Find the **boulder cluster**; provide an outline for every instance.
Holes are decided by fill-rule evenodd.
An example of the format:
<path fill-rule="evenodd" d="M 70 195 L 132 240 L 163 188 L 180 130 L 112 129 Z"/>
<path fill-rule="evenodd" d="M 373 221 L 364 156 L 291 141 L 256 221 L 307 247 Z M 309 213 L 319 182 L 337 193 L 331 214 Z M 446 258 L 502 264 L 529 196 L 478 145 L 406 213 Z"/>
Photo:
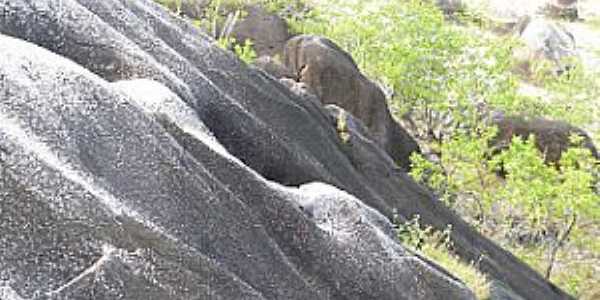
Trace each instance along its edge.
<path fill-rule="evenodd" d="M 255 40 L 261 55 L 281 55 L 281 61 L 270 61 L 273 76 L 255 67 L 249 67 L 194 26 L 150 0 L 0 0 L 0 299 L 474 299 L 473 294 L 460 280 L 432 262 L 406 249 L 395 236 L 393 217 L 405 220 L 419 214 L 423 223 L 442 230 L 450 223 L 456 253 L 465 261 L 477 262 L 477 266 L 491 278 L 493 299 L 570 299 L 568 295 L 509 253 L 476 231 L 406 174 L 407 156 L 419 147 L 393 119 L 379 87 L 362 75 L 349 55 L 327 39 L 310 36 L 291 37 L 283 30 L 264 43 L 255 37 L 263 33 L 252 28 L 263 21 L 281 24 L 274 16 L 246 19 L 242 35 Z"/>

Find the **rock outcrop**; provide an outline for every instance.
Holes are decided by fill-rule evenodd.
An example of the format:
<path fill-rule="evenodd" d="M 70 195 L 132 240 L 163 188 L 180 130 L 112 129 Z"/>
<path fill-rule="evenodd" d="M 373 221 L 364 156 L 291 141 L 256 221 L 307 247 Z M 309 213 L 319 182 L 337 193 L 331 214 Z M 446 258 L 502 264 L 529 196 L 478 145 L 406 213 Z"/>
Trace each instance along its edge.
<path fill-rule="evenodd" d="M 254 61 L 253 65 L 263 70 L 272 76 L 277 79 L 288 78 L 288 79 L 297 80 L 297 76 L 290 69 L 285 66 L 280 62 L 273 57 L 269 56 L 261 56 Z"/>
<path fill-rule="evenodd" d="M 404 249 L 391 234 L 389 220 L 395 212 L 405 219 L 419 213 L 423 224 L 443 229 L 450 223 L 456 252 L 466 261 L 478 261 L 481 270 L 525 299 L 564 299 L 570 297 L 510 254 L 476 232 L 391 162 L 392 158 L 364 133 L 362 138 L 350 137 L 351 145 L 343 144 L 327 111 L 308 94 L 299 96 L 263 71 L 248 67 L 182 19 L 175 18 L 150 0 L 0 0 L 0 161 L 0 296 L 4 298 L 102 299 L 470 299 L 473 294 L 447 272 Z"/>
<path fill-rule="evenodd" d="M 410 167 L 410 154 L 419 151 L 418 145 L 402 127 L 393 119 L 388 108 L 385 95 L 378 86 L 363 75 L 350 55 L 328 39 L 315 36 L 301 35 L 290 39 L 285 46 L 284 57 L 284 64 L 298 76 L 298 80 L 310 87 L 324 104 L 334 104 L 343 108 L 364 122 L 369 129 L 380 146 L 402 167 L 406 169 Z"/>
<path fill-rule="evenodd" d="M 471 293 L 456 279 L 408 252 L 395 239 L 391 224 L 383 215 L 352 196 L 326 184 L 309 184 L 296 188 L 288 188 L 266 180 L 227 152 L 212 135 L 192 108 L 162 84 L 147 79 L 109 83 L 67 60 L 25 42 L 0 36 L 0 55 L 8 59 L 0 65 L 3 91 L 8 91 L 1 104 L 2 186 L 2 238 L 1 275 L 21 297 L 124 299 L 160 298 L 165 299 L 343 299 L 347 298 L 408 299 L 432 299 L 447 295 L 457 298 L 472 298 Z"/>
<path fill-rule="evenodd" d="M 499 151 L 509 146 L 513 137 L 517 136 L 527 140 L 532 134 L 535 138 L 536 147 L 544 155 L 546 163 L 558 163 L 563 152 L 572 147 L 571 138 L 574 135 L 580 136 L 583 140 L 581 146 L 590 150 L 593 157 L 600 158 L 597 150 L 591 139 L 584 131 L 565 122 L 552 120 L 541 118 L 527 118 L 519 116 L 499 116 L 492 121 L 498 128 L 497 137 L 491 142 Z"/>
<path fill-rule="evenodd" d="M 268 12 L 263 7 L 256 5 L 250 5 L 245 7 L 241 20 L 234 25 L 230 35 L 240 43 L 244 43 L 246 39 L 252 41 L 254 49 L 258 56 L 269 56 L 273 57 L 277 56 L 281 57 L 283 52 L 284 45 L 291 36 L 287 22 L 282 18 L 276 14 Z"/>
<path fill-rule="evenodd" d="M 525 60 L 530 63 L 537 60 L 545 60 L 549 61 L 555 65 L 555 71 L 559 74 L 570 69 L 573 63 L 573 59 L 577 57 L 577 53 L 575 39 L 571 33 L 563 26 L 553 21 L 540 18 L 526 18 L 522 24 L 523 28 L 520 34 L 520 38 L 527 47 Z"/>

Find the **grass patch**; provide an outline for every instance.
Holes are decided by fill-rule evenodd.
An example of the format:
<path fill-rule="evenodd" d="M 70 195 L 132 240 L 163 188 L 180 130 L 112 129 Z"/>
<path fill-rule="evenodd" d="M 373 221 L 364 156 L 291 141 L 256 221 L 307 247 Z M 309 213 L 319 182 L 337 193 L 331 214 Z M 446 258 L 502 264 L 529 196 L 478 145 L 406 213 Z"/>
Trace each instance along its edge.
<path fill-rule="evenodd" d="M 585 258 L 573 259 L 573 256 L 579 255 L 568 251 L 560 251 L 557 258 L 557 267 L 551 278 L 552 282 L 563 288 L 574 297 L 580 299 L 593 299 L 588 297 L 595 292 L 600 292 L 597 287 L 600 287 L 600 279 L 595 275 L 598 271 L 599 258 L 593 258 L 589 257 Z M 537 271 L 542 272 L 547 267 L 545 258 L 548 254 L 540 247 L 508 247 L 511 251 Z"/>
<path fill-rule="evenodd" d="M 464 282 L 468 288 L 473 291 L 477 299 L 490 299 L 490 284 L 488 278 L 477 269 L 474 265 L 474 262 L 469 264 L 462 261 L 459 257 L 443 247 L 426 244 L 419 252 L 426 257 L 434 261 L 449 272 L 453 274 Z"/>
<path fill-rule="evenodd" d="M 402 244 L 407 247 L 425 257 L 433 261 L 458 278 L 474 293 L 477 299 L 490 299 L 490 286 L 489 279 L 477 269 L 476 262 L 467 263 L 460 259 L 452 250 L 453 246 L 450 238 L 451 228 L 449 227 L 443 232 L 438 231 L 429 226 L 423 228 L 419 222 L 419 218 L 417 217 L 406 223 L 398 224 L 398 237 Z"/>
<path fill-rule="evenodd" d="M 502 157 L 504 166 L 513 170 L 512 175 L 503 179 L 496 176 L 488 143 L 492 130 L 482 125 L 476 104 L 482 103 L 491 109 L 563 120 L 578 126 L 584 126 L 600 120 L 600 86 L 597 74 L 591 74 L 576 64 L 567 75 L 557 76 L 540 67 L 533 82 L 553 95 L 548 100 L 518 96 L 517 87 L 521 78 L 514 74 L 513 40 L 478 34 L 476 30 L 448 23 L 433 1 L 410 0 L 404 1 L 312 0 L 307 2 L 312 8 L 300 18 L 288 19 L 294 32 L 326 36 L 351 53 L 363 73 L 392 89 L 394 96 L 389 100 L 398 118 L 409 115 L 416 120 L 425 137 L 438 126 L 436 116 L 451 116 L 452 122 L 444 126 L 455 131 L 424 139 L 430 149 L 438 149 L 441 155 L 439 164 L 417 158 L 413 174 L 418 181 L 428 185 L 461 216 L 498 243 L 507 245 L 519 257 L 542 273 L 547 267 L 547 248 L 542 244 L 525 247 L 511 246 L 510 230 L 514 230 L 511 219 L 521 220 L 520 224 L 531 224 L 526 233 L 545 231 L 554 225 L 563 223 L 561 218 L 574 213 L 581 222 L 597 219 L 588 215 L 600 215 L 600 197 L 589 192 L 589 171 L 583 167 L 585 160 L 582 154 L 573 151 L 568 169 L 546 168 L 531 141 L 522 141 L 511 146 L 513 151 Z M 549 279 L 573 295 L 585 297 L 585 293 L 600 283 L 600 272 L 581 260 L 582 254 L 588 258 L 600 254 L 600 227 L 596 224 L 589 230 L 576 230 L 556 255 L 556 268 Z M 450 242 L 430 229 L 422 229 L 418 225 L 398 234 L 403 243 L 435 261 L 461 279 L 482 299 L 488 298 L 487 278 L 477 271 L 477 262 L 463 262 L 453 253 Z M 463 23 L 480 30 L 489 27 L 486 20 L 478 14 L 462 13 Z M 281 9 L 285 1 L 260 1 L 222 0 L 223 5 L 237 5 L 241 3 L 267 3 L 269 9 Z M 247 42 L 232 49 L 247 62 L 254 58 L 251 43 Z M 209 19 L 197 24 L 214 24 L 219 17 L 219 8 L 214 6 L 207 14 Z M 507 203 L 523 209 L 499 212 L 491 208 Z M 586 22 L 591 26 L 600 29 L 600 17 Z M 159 0 L 164 4 L 177 7 L 178 0 Z M 600 136 L 598 131 L 590 134 L 598 143 Z M 224 47 L 231 48 L 227 40 L 222 40 Z M 338 124 L 338 131 L 343 132 L 344 124 Z M 549 228 L 533 227 L 541 224 Z"/>

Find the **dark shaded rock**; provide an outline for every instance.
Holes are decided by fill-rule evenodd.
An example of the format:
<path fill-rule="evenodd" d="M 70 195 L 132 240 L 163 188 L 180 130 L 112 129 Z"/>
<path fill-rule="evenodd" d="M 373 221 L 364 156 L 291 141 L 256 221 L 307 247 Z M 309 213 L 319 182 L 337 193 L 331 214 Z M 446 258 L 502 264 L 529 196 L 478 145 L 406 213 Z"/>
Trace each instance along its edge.
<path fill-rule="evenodd" d="M 597 150 L 589 136 L 584 131 L 565 122 L 545 119 L 541 118 L 527 118 L 519 116 L 497 116 L 492 123 L 498 127 L 498 133 L 496 138 L 492 141 L 492 145 L 499 150 L 507 148 L 510 144 L 513 137 L 518 136 L 525 140 L 531 135 L 535 136 L 535 140 L 536 146 L 543 155 L 547 163 L 558 163 L 563 152 L 573 146 L 570 139 L 572 135 L 578 135 L 583 138 L 583 142 L 581 146 L 590 150 L 592 154 L 595 158 L 599 158 Z"/>
<path fill-rule="evenodd" d="M 347 110 L 365 123 L 380 146 L 384 148 L 397 163 L 406 169 L 410 166 L 409 157 L 411 153 L 419 151 L 418 145 L 400 125 L 394 121 L 388 109 L 385 96 L 377 85 L 362 75 L 351 56 L 329 40 L 321 37 L 303 35 L 290 39 L 286 45 L 284 53 L 284 64 L 297 74 L 299 81 L 303 82 L 309 86 L 324 104 L 335 104 Z"/>
<path fill-rule="evenodd" d="M 419 213 L 422 223 L 442 230 L 452 223 L 455 249 L 465 261 L 479 261 L 481 270 L 505 284 L 525 299 L 562 299 L 570 297 L 507 252 L 483 237 L 395 166 L 381 163 L 364 173 L 353 165 L 326 111 L 319 104 L 299 96 L 262 71 L 248 67 L 189 24 L 169 14 L 151 1 L 132 0 L 5 0 L 0 2 L 0 32 L 38 45 L 68 59 L 64 59 L 20 41 L 2 37 L 0 68 L 0 129 L 1 193 L 0 244 L 0 280 L 0 290 L 26 297 L 66 287 L 55 297 L 90 298 L 91 293 L 111 299 L 145 297 L 177 299 L 459 299 L 472 297 L 461 284 L 431 264 L 406 254 L 378 221 L 356 199 L 390 219 L 396 212 L 407 219 Z M 186 104 L 204 126 L 181 123 L 186 117 L 169 117 L 169 110 L 149 110 L 126 91 L 151 90 L 142 100 L 161 93 L 144 85 L 108 84 L 114 80 L 148 78 L 167 86 L 181 101 L 160 101 Z M 322 221 L 313 219 L 316 205 L 323 205 L 321 199 L 336 199 L 345 212 L 325 207 L 316 210 L 330 213 L 343 224 L 330 235 Z M 105 288 L 84 271 L 107 260 L 116 264 L 105 277 L 117 279 Z M 298 186 L 317 181 L 337 187 L 293 189 L 274 183 Z M 386 152 L 380 150 L 363 156 L 386 157 Z M 125 252 L 142 262 L 136 266 Z M 312 207 L 311 214 L 299 208 L 303 205 Z"/>
<path fill-rule="evenodd" d="M 348 112 L 338 106 L 332 105 L 327 105 L 326 107 L 332 119 L 333 126 L 338 130 L 338 134 L 342 140 L 344 145 L 343 150 L 353 166 L 368 177 L 371 176 L 382 176 L 381 170 L 385 170 L 390 173 L 382 175 L 388 177 L 393 177 L 397 173 L 403 173 L 403 170 L 399 168 L 389 168 L 395 165 L 393 160 L 375 142 L 370 132 L 363 123 Z"/>
<path fill-rule="evenodd" d="M 329 299 L 366 298 L 389 299 L 432 299 L 447 295 L 457 299 L 472 298 L 472 294 L 458 281 L 406 251 L 396 240 L 387 219 L 352 196 L 326 184 L 305 185 L 300 188 L 287 188 L 264 179 L 226 151 L 210 133 L 193 109 L 166 87 L 154 81 L 140 80 L 110 84 L 69 61 L 25 42 L 1 36 L 0 54 L 11 62 L 0 64 L 1 86 L 8 93 L 1 103 L 0 143 L 8 154 L 3 161 L 2 194 L 2 255 L 0 261 L 2 276 L 21 297 L 124 299 Z M 311 209 L 311 217 L 300 206 Z"/>
<path fill-rule="evenodd" d="M 232 37 L 242 44 L 248 39 L 253 43 L 253 47 L 258 56 L 281 56 L 286 42 L 291 36 L 287 22 L 277 14 L 266 11 L 263 7 L 256 5 L 249 5 L 244 9 L 244 13 L 240 21 L 235 24 L 231 33 Z"/>
<path fill-rule="evenodd" d="M 525 299 L 521 297 L 501 282 L 497 281 L 493 281 L 491 282 L 490 283 L 490 299 L 501 300 L 525 300 Z"/>
<path fill-rule="evenodd" d="M 282 64 L 274 58 L 270 56 L 261 56 L 253 62 L 253 65 L 263 70 L 272 76 L 278 79 L 283 78 L 288 78 L 296 80 L 297 76 L 288 68 Z"/>
<path fill-rule="evenodd" d="M 463 4 L 461 0 L 436 0 L 436 5 L 441 9 L 443 13 L 447 15 L 451 15 L 462 10 L 463 8 Z"/>

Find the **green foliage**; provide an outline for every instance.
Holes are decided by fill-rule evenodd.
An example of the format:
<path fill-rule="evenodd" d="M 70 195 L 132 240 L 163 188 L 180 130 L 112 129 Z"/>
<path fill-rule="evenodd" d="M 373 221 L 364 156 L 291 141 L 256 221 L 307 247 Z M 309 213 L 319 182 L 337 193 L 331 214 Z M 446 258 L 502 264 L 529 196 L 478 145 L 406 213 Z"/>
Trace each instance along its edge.
<path fill-rule="evenodd" d="M 507 70 L 511 69 L 510 54 L 511 40 L 495 40 L 482 36 L 474 38 L 462 29 L 447 24 L 444 20 L 444 16 L 434 4 L 428 1 L 357 1 L 343 2 L 333 0 L 321 2 L 311 12 L 311 17 L 300 22 L 292 22 L 294 31 L 327 36 L 343 48 L 349 50 L 361 69 L 371 77 L 380 81 L 394 90 L 394 96 L 391 102 L 400 113 L 411 111 L 423 120 L 431 120 L 433 111 L 449 112 L 457 122 L 473 122 L 474 102 L 483 101 L 494 104 L 513 104 L 509 99 L 516 97 L 516 80 Z M 427 127 L 433 127 L 430 121 Z M 338 8 L 346 7 L 345 11 Z"/>
<path fill-rule="evenodd" d="M 256 60 L 257 55 L 253 48 L 253 44 L 251 40 L 248 39 L 242 44 L 235 43 L 235 40 L 232 38 L 221 38 L 217 40 L 217 45 L 222 48 L 228 50 L 232 49 L 235 54 L 243 61 L 247 64 L 251 64 Z"/>
<path fill-rule="evenodd" d="M 300 0 L 291 4 L 283 0 L 216 0 L 208 7 L 204 18 L 196 23 L 215 35 L 222 47 L 232 50 L 246 62 L 254 60 L 251 41 L 236 46 L 227 34 L 216 35 L 218 25 L 226 21 L 235 22 L 243 17 L 243 5 L 260 3 L 272 11 L 281 12 L 290 6 L 303 11 L 303 16 L 289 16 L 288 20 L 294 32 L 322 35 L 331 39 L 351 54 L 363 72 L 393 90 L 393 97 L 389 99 L 396 117 L 413 120 L 423 132 L 415 132 L 429 148 L 440 155 L 439 161 L 433 162 L 414 154 L 411 176 L 435 191 L 441 199 L 485 234 L 511 249 L 541 272 L 554 263 L 561 265 L 551 278 L 575 295 L 598 282 L 599 275 L 591 275 L 591 270 L 578 263 L 579 257 L 570 257 L 566 248 L 582 255 L 600 251 L 600 227 L 594 221 L 600 217 L 600 197 L 591 187 L 597 183 L 599 171 L 588 150 L 577 147 L 564 152 L 559 165 L 545 165 L 542 153 L 535 148 L 534 140 L 513 139 L 507 150 L 497 155 L 490 145 L 497 129 L 486 126 L 484 111 L 493 109 L 533 116 L 543 116 L 566 121 L 575 125 L 584 126 L 600 119 L 600 76 L 582 68 L 579 62 L 563 62 L 574 66 L 560 77 L 551 69 L 556 67 L 546 61 L 533 62 L 531 78 L 515 74 L 514 48 L 519 44 L 512 39 L 493 37 L 481 31 L 496 25 L 478 11 L 463 11 L 458 14 L 461 27 L 447 21 L 431 0 L 386 1 L 334 0 L 311 1 L 312 7 L 307 13 Z M 460 268 L 473 269 L 473 265 L 458 263 L 439 234 L 429 229 L 422 230 L 417 220 L 406 226 L 400 226 L 400 239 L 454 272 L 463 272 Z M 543 98 L 518 95 L 519 81 L 526 81 L 548 92 L 550 96 Z M 534 242 L 523 251 L 515 235 L 533 236 Z M 337 125 L 342 141 L 348 141 L 344 117 Z M 477 273 L 459 276 L 467 281 L 466 277 L 484 278 Z M 443 133 L 430 137 L 435 128 L 445 129 Z M 600 143 L 600 131 L 590 133 Z M 472 288 L 483 284 L 473 283 Z"/>
<path fill-rule="evenodd" d="M 441 161 L 437 164 L 424 160 L 418 153 L 412 156 L 412 169 L 410 173 L 416 180 L 432 188 L 444 202 L 451 207 L 459 205 L 462 211 L 476 220 L 476 225 L 481 225 L 485 220 L 492 206 L 497 200 L 498 179 L 495 173 L 495 166 L 488 161 L 492 154 L 493 149 L 489 146 L 491 139 L 496 135 L 496 129 L 492 127 L 480 127 L 477 134 L 466 131 L 459 131 L 450 138 L 442 143 L 439 150 L 442 154 Z M 457 198 L 461 199 L 459 203 L 455 202 Z M 424 178 L 423 174 L 429 175 Z"/>
<path fill-rule="evenodd" d="M 556 67 L 553 63 L 543 60 L 533 63 L 533 78 L 527 79 L 549 92 L 542 106 L 534 112 L 539 115 L 543 115 L 564 120 L 572 124 L 583 126 L 587 125 L 596 120 L 600 119 L 600 110 L 594 108 L 599 108 L 600 90 L 600 73 L 586 69 L 577 59 L 567 59 L 561 64 L 570 66 L 569 71 L 559 76 L 555 74 L 554 70 Z"/>
<path fill-rule="evenodd" d="M 598 289 L 600 282 L 597 277 L 597 262 L 589 259 L 571 259 L 573 254 L 566 250 L 562 250 L 558 258 L 557 262 L 561 267 L 556 269 L 552 278 L 554 283 L 563 288 L 577 299 L 598 299 L 596 298 L 589 298 L 585 296 L 591 293 L 598 293 Z M 534 269 L 542 272 L 546 267 L 546 263 L 544 259 L 539 259 L 547 256 L 543 248 L 531 246 L 526 247 L 520 246 L 509 247 L 510 251 L 512 252 Z M 600 239 L 596 237 L 596 243 L 600 242 Z"/>
<path fill-rule="evenodd" d="M 350 141 L 350 137 L 351 137 L 348 129 L 347 118 L 347 114 L 344 110 L 340 110 L 340 112 L 337 118 L 336 128 L 338 135 L 343 143 L 346 144 Z"/>
<path fill-rule="evenodd" d="M 576 225 L 573 232 L 566 230 L 576 214 L 582 220 L 595 218 L 600 201 L 591 188 L 594 180 L 591 159 L 586 150 L 578 148 L 565 152 L 559 166 L 548 166 L 532 141 L 513 140 L 508 150 L 492 159 L 495 150 L 489 146 L 497 130 L 487 127 L 479 103 L 488 109 L 497 109 L 509 113 L 553 117 L 581 126 L 598 117 L 598 112 L 592 109 L 600 95 L 594 76 L 576 64 L 568 73 L 558 76 L 548 71 L 549 65 L 535 65 L 533 83 L 553 93 L 552 100 L 518 95 L 520 77 L 513 72 L 516 63 L 513 58 L 513 49 L 519 45 L 513 39 L 493 37 L 482 33 L 479 29 L 495 26 L 479 12 L 463 11 L 459 18 L 462 23 L 478 27 L 459 27 L 448 23 L 432 1 L 352 1 L 330 0 L 316 3 L 305 19 L 290 20 L 294 31 L 325 36 L 350 52 L 363 72 L 392 89 L 394 93 L 390 101 L 398 117 L 409 117 L 419 125 L 423 132 L 416 134 L 427 136 L 438 126 L 448 131 L 426 140 L 427 147 L 442 155 L 439 162 L 432 162 L 413 154 L 411 175 L 418 181 L 427 185 L 445 202 L 485 233 L 501 242 L 503 237 L 515 234 L 552 237 L 565 235 L 565 241 L 537 245 L 541 251 L 549 252 L 566 247 L 570 236 L 584 235 Z M 415 233 L 400 237 L 406 242 L 422 249 L 424 237 Z M 554 263 L 543 256 L 537 256 L 539 266 Z M 440 126 L 441 118 L 451 119 Z M 504 178 L 497 173 L 506 173 Z"/>
<path fill-rule="evenodd" d="M 505 236 L 516 235 L 531 236 L 533 240 L 546 241 L 539 244 L 528 244 L 529 249 L 549 254 L 530 257 L 537 269 L 550 276 L 554 266 L 569 258 L 559 252 L 570 244 L 583 253 L 599 253 L 600 241 L 594 238 L 594 228 L 590 231 L 580 226 L 578 220 L 598 220 L 600 216 L 600 197 L 593 188 L 600 171 L 598 165 L 587 148 L 574 147 L 564 152 L 558 165 L 546 165 L 542 155 L 536 147 L 534 137 L 524 141 L 517 137 L 513 139 L 508 149 L 490 159 L 492 152 L 489 139 L 495 134 L 493 129 L 479 135 L 457 134 L 441 146 L 442 158 L 439 164 L 432 163 L 417 155 L 413 155 L 413 167 L 411 174 L 415 179 L 433 188 L 447 204 L 456 209 L 484 233 L 490 235 L 501 230 Z M 558 269 L 553 278 L 570 292 L 576 294 L 581 292 L 580 288 L 598 280 L 590 277 L 590 270 L 583 264 L 572 262 L 572 272 L 583 276 L 568 278 L 566 270 Z M 519 249 L 514 240 L 508 240 L 506 246 Z M 573 145 L 581 144 L 581 137 L 573 137 Z M 505 174 L 504 178 L 497 175 L 501 171 Z M 589 241 L 575 246 L 580 240 Z"/>
<path fill-rule="evenodd" d="M 503 190 L 501 192 L 502 197 L 516 206 L 524 207 L 532 227 L 547 230 L 558 222 L 563 222 L 575 215 L 593 219 L 600 217 L 600 199 L 593 189 L 595 180 L 594 176 L 595 162 L 589 150 L 584 148 L 571 148 L 562 155 L 559 168 L 546 165 L 534 142 L 532 136 L 529 141 L 524 141 L 517 137 L 513 139 L 512 143 L 509 149 L 496 157 L 495 161 L 502 164 L 507 174 Z"/>

